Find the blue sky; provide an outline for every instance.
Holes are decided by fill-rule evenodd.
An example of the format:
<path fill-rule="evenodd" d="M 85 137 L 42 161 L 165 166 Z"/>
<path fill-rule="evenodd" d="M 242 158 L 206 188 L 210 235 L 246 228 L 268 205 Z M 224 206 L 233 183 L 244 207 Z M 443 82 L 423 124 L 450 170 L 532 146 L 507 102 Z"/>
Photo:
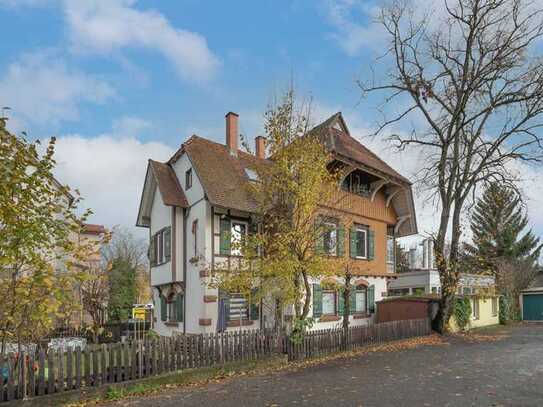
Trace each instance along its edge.
<path fill-rule="evenodd" d="M 192 133 L 223 142 L 224 138 L 224 114 L 231 110 L 240 114 L 240 131 L 251 139 L 262 131 L 262 113 L 273 96 L 281 93 L 293 79 L 298 93 L 314 98 L 314 119 L 323 119 L 338 110 L 343 112 L 354 136 L 376 151 L 395 168 L 410 177 L 417 170 L 417 154 L 394 154 L 385 141 L 368 138 L 376 118 L 371 99 L 362 103 L 355 81 L 364 77 L 370 67 L 381 69 L 373 60 L 382 50 L 382 32 L 372 23 L 378 1 L 340 0 L 203 2 L 195 0 L 160 1 L 142 0 L 0 0 L 0 106 L 11 106 L 9 126 L 15 132 L 25 131 L 33 138 L 57 136 L 58 179 L 80 189 L 87 205 L 95 211 L 91 222 L 134 226 L 147 158 L 165 160 Z M 424 204 L 424 197 L 417 195 L 419 226 L 422 232 L 431 232 L 435 219 L 434 208 Z M 531 212 L 536 229 L 543 231 L 543 216 Z M 543 197 L 534 195 L 533 200 L 543 202 Z"/>

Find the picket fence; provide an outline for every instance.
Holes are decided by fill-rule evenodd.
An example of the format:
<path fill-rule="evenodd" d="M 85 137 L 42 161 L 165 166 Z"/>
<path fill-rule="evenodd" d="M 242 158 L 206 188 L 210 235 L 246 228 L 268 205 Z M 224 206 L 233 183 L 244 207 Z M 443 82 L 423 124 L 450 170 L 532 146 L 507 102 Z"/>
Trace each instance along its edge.
<path fill-rule="evenodd" d="M 349 328 L 348 340 L 344 340 L 342 330 L 325 330 L 309 332 L 300 344 L 294 344 L 285 336 L 269 331 L 239 331 L 214 334 L 192 335 L 111 344 L 89 345 L 84 348 L 50 350 L 8 355 L 0 360 L 0 402 L 29 398 L 139 379 L 191 368 L 218 366 L 231 362 L 263 359 L 286 353 L 290 361 L 312 357 L 365 345 L 410 337 L 426 335 L 431 332 L 429 321 L 425 319 L 382 323 L 368 326 Z"/>

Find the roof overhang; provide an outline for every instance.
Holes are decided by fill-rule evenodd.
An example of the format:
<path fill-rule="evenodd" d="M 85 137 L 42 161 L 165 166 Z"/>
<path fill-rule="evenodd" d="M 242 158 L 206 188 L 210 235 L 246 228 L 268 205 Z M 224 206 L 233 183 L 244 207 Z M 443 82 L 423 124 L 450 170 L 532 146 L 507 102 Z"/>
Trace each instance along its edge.
<path fill-rule="evenodd" d="M 400 179 L 398 179 L 340 154 L 334 153 L 334 158 L 353 169 L 359 169 L 380 179 L 372 187 L 372 191 L 370 191 L 370 197 L 383 188 L 387 197 L 386 206 L 392 205 L 397 215 L 397 220 L 395 234 L 398 237 L 403 237 L 413 235 L 418 233 L 415 208 L 411 184 Z"/>

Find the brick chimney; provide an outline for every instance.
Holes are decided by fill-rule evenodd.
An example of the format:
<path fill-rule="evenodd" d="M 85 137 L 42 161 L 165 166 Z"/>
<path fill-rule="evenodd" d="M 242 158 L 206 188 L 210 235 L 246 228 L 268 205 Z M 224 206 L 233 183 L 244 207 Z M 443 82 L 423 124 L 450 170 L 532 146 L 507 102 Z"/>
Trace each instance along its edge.
<path fill-rule="evenodd" d="M 257 157 L 261 159 L 265 159 L 266 138 L 262 136 L 257 136 L 255 139 L 255 152 Z"/>
<path fill-rule="evenodd" d="M 225 115 L 226 121 L 226 144 L 229 150 L 231 155 L 237 156 L 238 150 L 238 119 L 239 117 L 237 113 L 230 112 Z"/>

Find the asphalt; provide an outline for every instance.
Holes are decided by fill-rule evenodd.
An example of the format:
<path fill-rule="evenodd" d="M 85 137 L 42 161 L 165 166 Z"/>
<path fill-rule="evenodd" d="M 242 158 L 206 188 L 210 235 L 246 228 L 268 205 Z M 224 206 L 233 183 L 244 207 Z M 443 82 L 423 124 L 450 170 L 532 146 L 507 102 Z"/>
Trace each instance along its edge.
<path fill-rule="evenodd" d="M 394 352 L 377 352 L 346 359 L 333 360 L 313 367 L 258 376 L 244 376 L 219 383 L 209 384 L 201 387 L 169 390 L 150 396 L 122 401 L 116 404 L 142 407 L 197 406 L 215 407 L 268 406 L 497 406 L 543 406 L 543 325 L 522 325 L 505 329 L 506 337 L 496 340 L 496 335 L 490 331 L 488 339 L 468 340 L 461 338 L 447 338 L 448 346 L 426 346 Z"/>

